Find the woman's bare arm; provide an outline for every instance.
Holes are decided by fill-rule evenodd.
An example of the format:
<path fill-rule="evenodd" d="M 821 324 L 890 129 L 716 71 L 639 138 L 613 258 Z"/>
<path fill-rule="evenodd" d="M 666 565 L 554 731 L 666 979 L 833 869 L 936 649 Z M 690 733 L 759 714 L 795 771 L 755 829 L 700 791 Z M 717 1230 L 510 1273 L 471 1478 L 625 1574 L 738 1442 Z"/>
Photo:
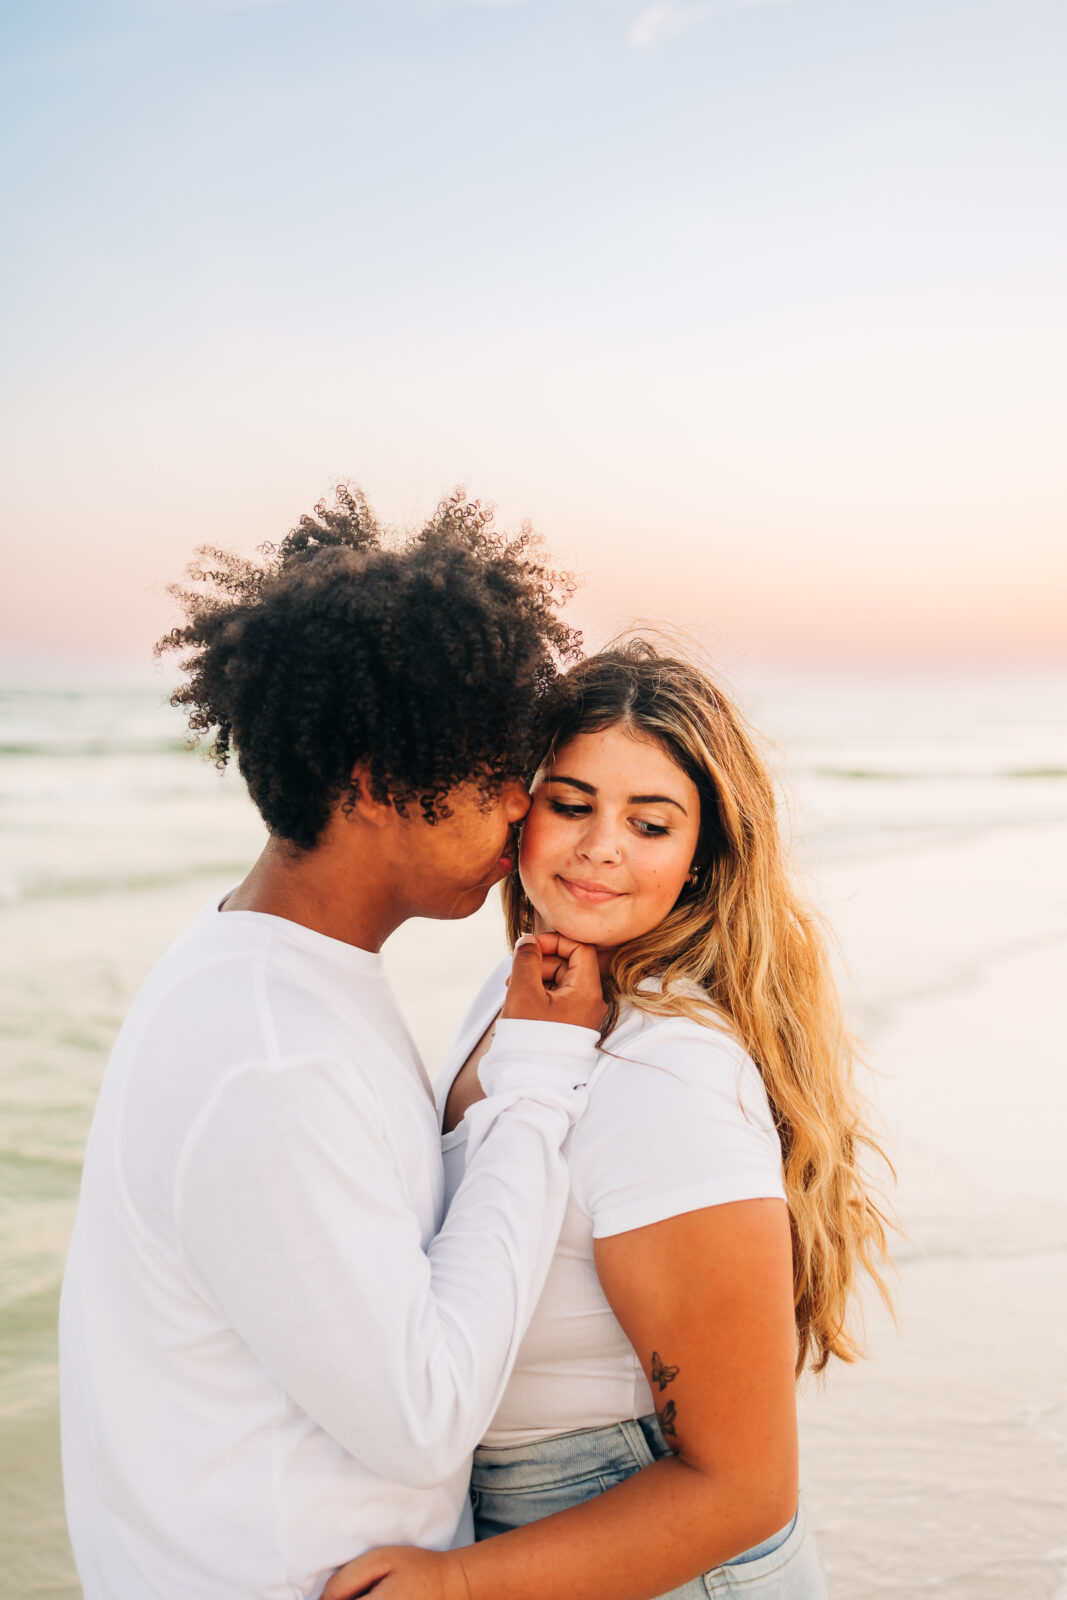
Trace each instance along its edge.
<path fill-rule="evenodd" d="M 322 1600 L 337 1600 L 372 1591 L 378 1600 L 564 1600 L 651 1600 L 771 1535 L 790 1520 L 798 1501 L 791 1242 L 786 1206 L 781 1200 L 759 1199 L 710 1207 L 596 1242 L 595 1263 L 605 1293 L 649 1376 L 663 1432 L 675 1452 L 590 1501 L 481 1543 L 442 1555 L 398 1548 L 375 1551 L 343 1568 L 328 1585 Z"/>

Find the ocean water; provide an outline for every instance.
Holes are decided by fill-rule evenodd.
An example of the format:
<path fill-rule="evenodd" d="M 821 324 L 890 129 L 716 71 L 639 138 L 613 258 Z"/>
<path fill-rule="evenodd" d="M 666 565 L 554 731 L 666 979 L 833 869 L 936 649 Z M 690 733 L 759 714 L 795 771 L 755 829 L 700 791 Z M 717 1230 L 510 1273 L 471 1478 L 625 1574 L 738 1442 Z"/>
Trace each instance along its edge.
<path fill-rule="evenodd" d="M 747 673 L 737 686 L 779 772 L 798 868 L 839 936 L 846 993 L 872 1058 L 871 1093 L 900 1170 L 900 1329 L 871 1304 L 872 1361 L 802 1394 L 806 1490 L 838 1600 L 931 1594 L 945 1600 L 1067 1600 L 1067 1189 L 1060 1135 L 1067 1112 L 1067 1060 L 1055 997 L 1067 967 L 1067 673 L 926 674 Z M 130 998 L 152 962 L 208 899 L 241 877 L 264 834 L 235 774 L 222 775 L 184 745 L 182 724 L 160 687 L 21 684 L 0 690 L 0 1312 L 0 1593 L 71 1600 L 78 1592 L 64 1532 L 58 1453 L 55 1315 L 64 1254 L 77 1196 L 81 1156 L 105 1059 Z M 424 923 L 402 928 L 385 949 L 391 976 L 431 1070 L 501 938 L 498 912 L 490 906 L 460 929 Z"/>

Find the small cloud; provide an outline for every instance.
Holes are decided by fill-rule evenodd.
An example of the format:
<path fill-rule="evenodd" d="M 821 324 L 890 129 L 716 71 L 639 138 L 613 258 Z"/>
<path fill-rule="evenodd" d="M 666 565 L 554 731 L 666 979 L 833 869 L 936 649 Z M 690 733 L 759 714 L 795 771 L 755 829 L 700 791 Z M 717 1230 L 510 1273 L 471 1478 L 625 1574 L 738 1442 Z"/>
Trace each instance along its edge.
<path fill-rule="evenodd" d="M 675 0 L 664 0 L 664 2 L 651 5 L 638 15 L 628 30 L 627 41 L 633 48 L 647 48 L 665 38 L 679 36 L 710 17 L 764 5 L 788 3 L 788 0 L 695 0 L 691 3 L 679 3 Z"/>
<path fill-rule="evenodd" d="M 709 7 L 704 4 L 661 3 L 650 6 L 633 21 L 628 32 L 627 41 L 633 48 L 645 48 L 664 38 L 682 33 L 699 23 L 708 13 Z"/>

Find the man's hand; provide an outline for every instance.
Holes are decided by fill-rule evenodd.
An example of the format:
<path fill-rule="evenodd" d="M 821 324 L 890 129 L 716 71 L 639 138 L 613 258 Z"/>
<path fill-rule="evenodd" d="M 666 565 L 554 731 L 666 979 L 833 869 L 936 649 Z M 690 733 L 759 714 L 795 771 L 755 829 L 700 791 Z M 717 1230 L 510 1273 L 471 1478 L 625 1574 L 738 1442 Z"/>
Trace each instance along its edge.
<path fill-rule="evenodd" d="M 381 1547 L 346 1564 L 333 1574 L 322 1593 L 321 1600 L 352 1600 L 356 1597 L 370 1595 L 376 1600 L 465 1600 L 468 1592 L 458 1551 L 442 1553 L 410 1547 Z"/>
<path fill-rule="evenodd" d="M 501 1014 L 503 1018 L 558 1022 L 599 1029 L 606 1013 L 596 949 L 553 933 L 525 935 L 516 945 L 507 996 Z"/>

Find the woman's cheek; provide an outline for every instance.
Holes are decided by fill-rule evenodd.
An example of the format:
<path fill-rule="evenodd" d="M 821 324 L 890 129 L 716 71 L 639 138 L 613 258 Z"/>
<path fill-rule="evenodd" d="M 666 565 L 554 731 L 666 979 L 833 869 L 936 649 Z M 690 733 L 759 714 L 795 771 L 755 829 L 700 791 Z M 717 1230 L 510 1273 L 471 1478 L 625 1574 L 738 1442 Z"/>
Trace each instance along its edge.
<path fill-rule="evenodd" d="M 532 811 L 523 824 L 520 846 L 520 863 L 532 871 L 541 872 L 549 870 L 549 862 L 557 857 L 561 846 L 559 826 L 543 813 Z"/>
<path fill-rule="evenodd" d="M 643 874 L 634 906 L 634 921 L 641 923 L 641 932 L 646 932 L 660 923 L 668 914 L 678 898 L 684 879 L 680 877 L 675 888 L 675 876 L 673 872 L 652 870 Z"/>
<path fill-rule="evenodd" d="M 532 816 L 524 824 L 520 845 L 518 861 L 520 877 L 527 896 L 535 905 L 540 896 L 540 887 L 551 873 L 549 862 L 552 856 L 551 842 L 545 835 L 551 832 Z"/>

